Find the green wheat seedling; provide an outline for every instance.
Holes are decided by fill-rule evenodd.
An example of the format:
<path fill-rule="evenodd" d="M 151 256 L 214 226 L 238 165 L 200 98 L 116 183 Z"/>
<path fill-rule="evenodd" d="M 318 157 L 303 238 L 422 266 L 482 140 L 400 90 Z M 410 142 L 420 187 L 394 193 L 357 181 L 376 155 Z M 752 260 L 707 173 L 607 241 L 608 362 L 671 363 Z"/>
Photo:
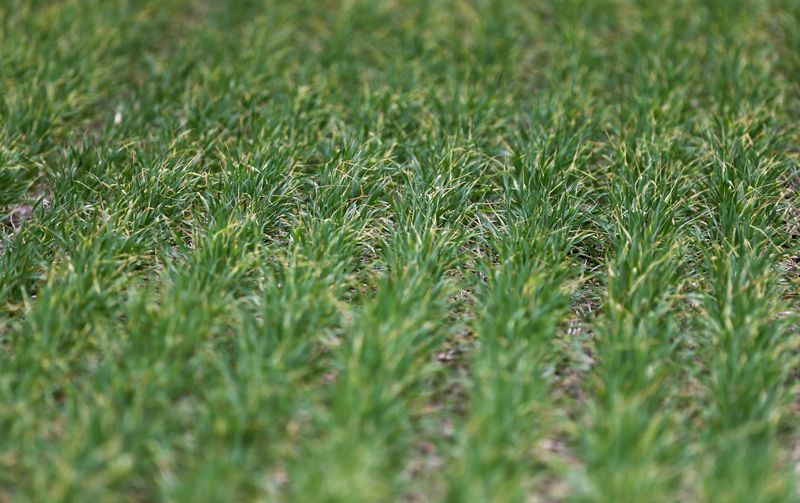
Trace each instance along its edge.
<path fill-rule="evenodd" d="M 786 401 L 784 384 L 793 344 L 787 336 L 787 319 L 782 313 L 781 288 L 772 265 L 779 254 L 782 237 L 779 206 L 781 191 L 780 181 L 786 167 L 771 151 L 778 139 L 761 120 L 743 119 L 722 127 L 711 139 L 713 154 L 709 165 L 707 201 L 713 219 L 706 251 L 709 287 L 704 304 L 707 311 L 707 343 L 711 352 L 708 387 L 710 401 L 708 442 L 712 460 L 705 490 L 708 496 L 721 495 L 732 501 L 788 501 L 793 499 L 791 483 L 778 463 L 774 440 L 780 419 L 780 405 Z"/>
<path fill-rule="evenodd" d="M 587 498 L 600 501 L 623 500 L 669 500 L 676 481 L 668 460 L 681 456 L 675 445 L 674 423 L 676 413 L 668 405 L 668 393 L 671 387 L 669 370 L 677 335 L 672 305 L 680 285 L 682 264 L 681 236 L 687 221 L 684 208 L 688 200 L 689 185 L 678 164 L 662 154 L 663 146 L 647 145 L 642 154 L 629 152 L 624 145 L 616 154 L 619 164 L 608 189 L 611 209 L 611 220 L 607 231 L 611 248 L 609 259 L 606 296 L 603 305 L 603 318 L 598 322 L 597 351 L 596 397 L 589 409 L 592 424 L 585 437 L 589 483 Z"/>
<path fill-rule="evenodd" d="M 480 345 L 471 361 L 473 376 L 472 400 L 461 437 L 448 497 L 452 501 L 483 501 L 494 498 L 520 502 L 531 489 L 537 462 L 531 451 L 548 429 L 553 419 L 551 407 L 548 403 L 548 383 L 544 376 L 553 356 L 555 336 L 568 308 L 568 279 L 574 279 L 580 271 L 578 264 L 570 264 L 566 256 L 580 241 L 583 218 L 578 208 L 587 203 L 576 164 L 586 157 L 587 148 L 580 143 L 586 132 L 563 129 L 553 133 L 542 130 L 529 144 L 520 145 L 502 175 L 502 188 L 507 204 L 500 215 L 502 226 L 496 228 L 486 237 L 493 256 L 485 265 L 487 280 L 482 297 L 484 308 L 475 326 Z M 566 271 L 570 265 L 574 268 L 571 274 Z M 557 118 L 552 125 L 559 127 Z"/>

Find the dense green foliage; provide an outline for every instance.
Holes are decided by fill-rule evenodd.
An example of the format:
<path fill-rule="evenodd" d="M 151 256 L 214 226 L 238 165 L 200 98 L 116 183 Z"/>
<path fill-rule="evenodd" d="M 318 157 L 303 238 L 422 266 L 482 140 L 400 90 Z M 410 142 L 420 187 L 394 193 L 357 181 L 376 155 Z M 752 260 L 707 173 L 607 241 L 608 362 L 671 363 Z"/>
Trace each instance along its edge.
<path fill-rule="evenodd" d="M 0 0 L 0 501 L 400 501 L 797 502 L 800 433 L 797 402 L 798 168 L 800 137 L 800 0 L 321 0 L 216 2 L 209 0 Z"/>

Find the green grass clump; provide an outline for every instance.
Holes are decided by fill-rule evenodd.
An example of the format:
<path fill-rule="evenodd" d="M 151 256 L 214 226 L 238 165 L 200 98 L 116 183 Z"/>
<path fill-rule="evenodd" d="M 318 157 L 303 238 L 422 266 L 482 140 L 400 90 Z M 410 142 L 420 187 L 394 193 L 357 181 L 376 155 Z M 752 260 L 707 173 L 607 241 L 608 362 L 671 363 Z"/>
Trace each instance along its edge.
<path fill-rule="evenodd" d="M 788 502 L 798 500 L 797 308 L 800 3 L 795 0 L 585 0 L 281 1 L 5 0 L 0 12 L 0 501 L 631 501 Z"/>

